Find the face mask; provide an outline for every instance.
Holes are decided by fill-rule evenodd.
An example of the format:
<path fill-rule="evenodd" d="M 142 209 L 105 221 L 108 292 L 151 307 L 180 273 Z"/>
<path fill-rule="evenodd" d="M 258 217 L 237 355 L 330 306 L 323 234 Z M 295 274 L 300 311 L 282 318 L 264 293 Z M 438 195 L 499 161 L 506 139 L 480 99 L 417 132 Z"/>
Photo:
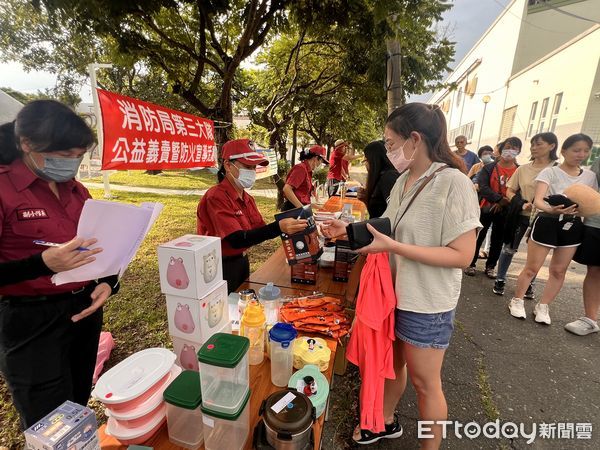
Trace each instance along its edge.
<path fill-rule="evenodd" d="M 481 159 L 484 164 L 488 164 L 494 161 L 494 159 L 492 155 L 486 154 L 487 155 L 483 155 Z"/>
<path fill-rule="evenodd" d="M 518 157 L 519 151 L 517 150 L 511 149 L 507 149 L 502 151 L 502 157 L 506 159 L 516 159 L 517 155 Z"/>
<path fill-rule="evenodd" d="M 411 159 L 406 159 L 404 155 L 404 147 L 408 141 L 405 142 L 398 151 L 388 152 L 386 154 L 388 158 L 394 167 L 401 173 L 407 169 L 413 160 L 414 155 L 416 151 L 416 146 L 410 158 Z"/>
<path fill-rule="evenodd" d="M 239 172 L 238 178 L 236 180 L 239 186 L 244 189 L 248 189 L 252 188 L 255 182 L 256 176 L 256 171 L 249 169 L 238 168 Z"/>
<path fill-rule="evenodd" d="M 35 162 L 29 153 L 30 159 L 35 167 L 35 172 L 42 178 L 48 181 L 61 182 L 65 182 L 74 178 L 77 174 L 78 170 L 84 156 L 77 158 L 56 158 L 44 156 L 44 168 L 40 169 Z"/>

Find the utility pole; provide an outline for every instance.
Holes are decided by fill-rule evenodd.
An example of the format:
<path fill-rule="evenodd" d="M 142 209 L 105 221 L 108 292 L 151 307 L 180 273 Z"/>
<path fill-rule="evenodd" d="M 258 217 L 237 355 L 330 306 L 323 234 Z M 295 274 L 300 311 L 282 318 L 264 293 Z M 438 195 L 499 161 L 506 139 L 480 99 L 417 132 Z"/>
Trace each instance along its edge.
<path fill-rule="evenodd" d="M 401 70 L 401 48 L 399 40 L 396 38 L 386 40 L 387 52 L 386 75 L 387 104 L 388 106 L 388 115 L 403 104 L 402 95 Z"/>
<path fill-rule="evenodd" d="M 96 117 L 98 144 L 100 160 L 102 161 L 103 157 L 103 125 L 102 118 L 97 91 L 97 85 L 96 70 L 102 68 L 112 68 L 112 64 L 102 64 L 94 63 L 88 65 L 88 69 L 90 80 L 95 113 Z M 104 198 L 111 198 L 109 179 L 109 175 L 107 171 L 102 171 L 104 188 Z"/>

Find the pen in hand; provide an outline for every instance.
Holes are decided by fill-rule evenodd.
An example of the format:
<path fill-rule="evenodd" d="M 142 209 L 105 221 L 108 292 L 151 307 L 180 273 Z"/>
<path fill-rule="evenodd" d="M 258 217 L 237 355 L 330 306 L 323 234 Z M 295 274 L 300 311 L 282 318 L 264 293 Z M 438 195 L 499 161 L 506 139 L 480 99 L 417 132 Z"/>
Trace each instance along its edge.
<path fill-rule="evenodd" d="M 41 240 L 34 240 L 33 242 L 34 244 L 49 247 L 59 247 L 65 244 L 49 242 Z M 79 247 L 75 250 L 82 251 L 88 251 L 91 249 L 84 247 Z"/>

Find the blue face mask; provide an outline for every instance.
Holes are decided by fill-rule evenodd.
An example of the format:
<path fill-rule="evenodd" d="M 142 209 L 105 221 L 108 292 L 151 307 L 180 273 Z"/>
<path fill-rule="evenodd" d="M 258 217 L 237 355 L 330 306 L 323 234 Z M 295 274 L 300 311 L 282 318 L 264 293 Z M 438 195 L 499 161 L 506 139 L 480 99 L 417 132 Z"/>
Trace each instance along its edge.
<path fill-rule="evenodd" d="M 84 156 L 77 158 L 56 158 L 44 156 L 44 168 L 40 169 L 35 162 L 35 160 L 29 156 L 34 165 L 36 174 L 47 181 L 64 182 L 73 179 L 77 174 L 78 170 Z"/>

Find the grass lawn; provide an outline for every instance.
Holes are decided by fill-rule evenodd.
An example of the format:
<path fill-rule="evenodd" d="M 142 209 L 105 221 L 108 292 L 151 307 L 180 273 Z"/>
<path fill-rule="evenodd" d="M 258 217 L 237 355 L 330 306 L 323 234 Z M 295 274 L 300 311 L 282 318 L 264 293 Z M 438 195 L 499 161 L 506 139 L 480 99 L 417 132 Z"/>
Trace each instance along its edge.
<path fill-rule="evenodd" d="M 195 215 L 198 199 L 193 196 L 165 196 L 149 194 L 114 192 L 116 201 L 138 204 L 145 201 L 163 203 L 165 207 L 157 222 L 144 242 L 124 276 L 119 294 L 109 300 L 104 310 L 104 331 L 111 331 L 116 344 L 110 359 L 104 367 L 108 369 L 136 351 L 151 347 L 160 346 L 172 347 L 168 332 L 165 300 L 160 291 L 156 248 L 159 244 L 187 233 L 195 233 L 196 227 Z M 23 448 L 24 441 L 19 429 L 18 418 L 4 383 L 0 379 L 0 447 Z M 256 270 L 273 252 L 280 244 L 279 237 L 254 247 L 249 250 L 252 271 Z M 271 199 L 256 197 L 257 205 L 268 223 L 272 221 L 275 210 L 275 201 Z M 104 423 L 106 419 L 103 413 L 103 409 L 98 402 L 91 402 L 100 423 Z M 102 190 L 92 190 L 92 195 L 96 198 L 103 198 Z M 154 180 L 170 179 L 170 174 L 165 177 L 145 176 Z M 144 176 L 134 172 L 136 180 Z M 117 174 L 123 176 L 128 174 Z"/>
<path fill-rule="evenodd" d="M 186 170 L 169 170 L 165 171 L 160 175 L 150 175 L 146 174 L 142 171 L 130 170 L 132 171 L 119 171 L 111 173 L 109 179 L 111 184 L 145 187 L 171 189 L 191 190 L 198 189 L 207 189 L 216 184 L 217 180 L 216 175 L 211 173 L 207 170 L 188 171 Z M 270 177 L 258 180 L 252 189 L 274 189 L 276 188 Z M 82 181 L 98 182 L 102 182 L 102 176 L 90 178 L 83 178 Z"/>

